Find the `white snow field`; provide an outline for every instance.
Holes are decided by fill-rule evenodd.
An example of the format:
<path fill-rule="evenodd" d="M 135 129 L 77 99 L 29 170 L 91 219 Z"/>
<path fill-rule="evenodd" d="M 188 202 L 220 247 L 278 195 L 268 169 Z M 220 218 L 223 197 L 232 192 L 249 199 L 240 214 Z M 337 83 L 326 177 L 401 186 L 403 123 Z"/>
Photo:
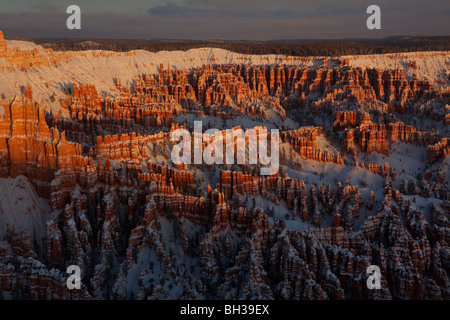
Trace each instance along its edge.
<path fill-rule="evenodd" d="M 276 64 L 295 65 L 313 68 L 323 65 L 323 60 L 327 57 L 293 57 L 281 55 L 247 55 L 216 48 L 200 48 L 186 51 L 162 51 L 155 53 L 143 50 L 139 50 L 122 53 L 98 50 L 83 51 L 76 54 L 71 58 L 47 67 L 12 68 L 1 68 L 11 64 L 4 59 L 0 58 L 0 86 L 7 99 L 20 93 L 21 86 L 31 85 L 33 90 L 33 98 L 38 101 L 50 105 L 53 110 L 60 110 L 58 99 L 63 97 L 66 86 L 72 83 L 94 83 L 98 91 L 114 95 L 114 78 L 120 79 L 123 85 L 131 82 L 136 75 L 144 73 L 157 73 L 161 64 L 166 68 L 179 69 L 188 69 L 204 65 L 219 64 L 244 64 L 253 65 Z M 380 69 L 402 69 L 407 77 L 411 78 L 414 74 L 420 79 L 429 79 L 432 83 L 439 78 L 445 78 L 450 72 L 450 52 L 419 52 L 395 54 L 366 55 L 358 56 L 343 56 L 339 58 L 349 60 L 350 66 L 366 68 L 376 67 Z M 47 51 L 41 46 L 26 41 L 6 40 L 8 49 L 30 50 L 37 50 L 43 55 L 48 55 Z M 418 69 L 408 68 L 408 64 L 414 60 Z M 55 94 L 56 101 L 52 103 L 49 98 Z"/>
<path fill-rule="evenodd" d="M 5 239 L 7 225 L 15 230 L 27 230 L 32 240 L 35 239 L 39 244 L 45 236 L 46 232 L 46 222 L 50 217 L 50 211 L 47 204 L 43 200 L 39 198 L 31 184 L 25 176 L 19 176 L 15 178 L 0 179 L 0 241 Z"/>

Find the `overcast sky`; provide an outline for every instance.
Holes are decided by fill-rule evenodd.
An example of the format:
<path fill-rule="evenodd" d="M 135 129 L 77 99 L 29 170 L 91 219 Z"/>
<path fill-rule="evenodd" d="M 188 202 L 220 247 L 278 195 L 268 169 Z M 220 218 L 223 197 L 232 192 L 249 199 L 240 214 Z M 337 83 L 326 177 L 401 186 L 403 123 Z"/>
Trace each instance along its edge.
<path fill-rule="evenodd" d="M 64 37 L 115 38 L 125 38 L 204 39 L 253 40 L 292 39 L 313 39 L 359 37 L 379 37 L 395 35 L 450 35 L 450 0 L 348 0 L 344 1 L 330 0 L 129 0 L 0 0 L 0 28 L 9 38 Z M 79 5 L 82 12 L 81 30 L 67 30 L 66 23 L 68 16 L 65 9 L 72 4 Z M 369 16 L 365 11 L 370 4 L 375 4 L 381 7 L 381 30 L 367 30 L 366 21 Z"/>

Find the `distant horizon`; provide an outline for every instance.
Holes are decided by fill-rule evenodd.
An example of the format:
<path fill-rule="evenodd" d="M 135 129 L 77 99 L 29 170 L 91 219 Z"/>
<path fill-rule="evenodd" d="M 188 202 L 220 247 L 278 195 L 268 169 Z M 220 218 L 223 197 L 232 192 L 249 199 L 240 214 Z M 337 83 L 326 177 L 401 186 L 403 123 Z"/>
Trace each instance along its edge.
<path fill-rule="evenodd" d="M 6 40 L 30 41 L 37 40 L 91 40 L 107 40 L 130 41 L 165 41 L 210 42 L 249 42 L 256 43 L 279 42 L 317 42 L 340 41 L 344 42 L 349 41 L 369 41 L 367 42 L 401 38 L 405 39 L 410 38 L 422 38 L 426 39 L 437 38 L 450 38 L 450 34 L 444 35 L 431 35 L 427 36 L 419 35 L 395 35 L 375 37 L 374 38 L 366 37 L 354 37 L 332 38 L 315 38 L 279 39 L 256 40 L 238 39 L 223 39 L 217 38 L 205 39 L 183 38 L 124 38 L 102 37 L 56 37 L 58 36 L 50 37 L 11 37 L 4 31 L 0 29 L 3 33 Z"/>
<path fill-rule="evenodd" d="M 185 39 L 125 39 L 103 38 L 41 38 L 29 39 L 19 38 L 15 40 L 32 42 L 41 46 L 59 51 L 69 51 L 100 50 L 126 52 L 136 50 L 145 50 L 150 52 L 171 51 L 187 51 L 193 49 L 200 49 L 215 48 L 243 54 L 279 54 L 289 56 L 300 56 L 304 57 L 317 56 L 329 56 L 387 54 L 413 52 L 450 52 L 450 36 L 407 36 L 390 36 L 376 39 L 370 38 L 315 39 L 239 40 L 232 40 L 210 39 L 205 40 Z"/>

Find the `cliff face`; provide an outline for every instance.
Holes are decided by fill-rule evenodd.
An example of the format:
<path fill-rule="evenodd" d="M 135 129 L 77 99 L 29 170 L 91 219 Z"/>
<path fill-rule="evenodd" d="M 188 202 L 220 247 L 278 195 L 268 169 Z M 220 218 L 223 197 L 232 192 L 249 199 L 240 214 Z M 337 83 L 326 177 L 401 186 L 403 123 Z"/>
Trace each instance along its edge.
<path fill-rule="evenodd" d="M 1 171 L 2 177 L 10 176 L 14 178 L 20 175 L 27 176 L 40 196 L 49 198 L 50 190 L 50 184 L 54 177 L 54 173 L 59 170 L 71 170 L 81 166 L 83 158 L 79 144 L 72 143 L 67 141 L 64 133 L 55 128 L 49 128 L 46 122 L 44 107 L 24 97 L 16 97 L 1 106 L 5 111 L 0 123 L 1 132 L 0 139 L 2 166 Z"/>
<path fill-rule="evenodd" d="M 46 299 L 440 299 L 450 299 L 449 265 L 450 213 L 448 178 L 448 91 L 435 89 L 428 81 L 407 80 L 402 71 L 350 67 L 347 59 L 328 59 L 319 67 L 280 65 L 213 64 L 188 70 L 163 68 L 155 74 L 137 72 L 132 82 L 124 83 L 118 78 L 113 79 L 115 88 L 106 94 L 95 84 L 65 83 L 60 112 L 38 103 L 36 86 L 24 86 L 22 95 L 0 99 L 0 178 L 25 177 L 36 191 L 48 215 L 43 239 L 37 239 L 19 222 L 2 226 L 7 235 L 0 239 L 0 292 L 4 298 Z M 170 158 L 172 148 L 171 133 L 178 128 L 192 128 L 192 119 L 205 121 L 205 129 L 216 126 L 226 141 L 227 129 L 280 129 L 280 172 L 270 176 L 260 176 L 260 166 L 247 163 L 230 165 L 174 165 Z M 49 53 L 53 60 L 42 60 L 42 53 L 8 48 L 0 33 L 0 57 L 16 69 L 30 64 L 44 66 L 65 59 L 69 53 Z M 83 273 L 82 290 L 68 290 L 66 268 L 70 265 L 79 265 Z M 427 163 L 408 162 L 414 155 L 396 152 L 392 146 L 396 141 L 425 152 Z M 382 290 L 368 290 L 366 267 L 378 264 L 382 273 Z M 5 215 L 3 205 L 19 206 L 0 192 L 0 214 Z M 31 205 L 28 213 L 31 227 L 38 211 Z M 201 151 L 211 145 L 212 139 L 204 133 Z M 248 151 L 236 142 L 232 144 L 238 154 Z M 444 128 L 440 133 L 430 123 Z M 419 68 L 412 60 L 409 68 Z"/>
<path fill-rule="evenodd" d="M 0 56 L 1 58 L 5 58 L 7 53 L 7 46 L 6 41 L 5 41 L 3 32 L 0 31 Z"/>
<path fill-rule="evenodd" d="M 8 64 L 0 64 L 0 69 L 8 69 L 10 70 L 18 68 L 43 67 L 53 66 L 59 63 L 78 57 L 87 57 L 84 52 L 71 51 L 63 52 L 56 52 L 51 49 L 46 49 L 31 43 L 25 43 L 25 46 L 15 44 L 15 45 L 9 48 L 5 40 L 3 32 L 0 31 L 0 58 L 3 58 Z M 94 53 L 94 57 L 122 56 L 129 56 L 134 54 L 132 53 L 126 53 L 122 54 L 113 52 L 102 52 L 98 54 Z"/>
<path fill-rule="evenodd" d="M 389 156 L 389 143 L 402 142 L 410 143 L 421 146 L 426 146 L 437 143 L 441 137 L 439 133 L 434 131 L 422 132 L 412 126 L 408 126 L 401 122 L 394 122 L 384 125 L 373 124 L 368 113 L 359 114 L 355 112 L 344 112 L 338 111 L 333 127 L 337 131 L 344 131 L 344 137 L 342 146 L 344 150 L 350 151 L 359 150 L 369 154 L 375 151 Z"/>
<path fill-rule="evenodd" d="M 449 140 L 449 138 L 442 138 L 442 140 L 434 144 L 432 144 L 428 145 L 427 150 L 427 159 L 429 163 L 433 163 L 440 159 L 444 158 L 448 155 L 450 147 Z"/>
<path fill-rule="evenodd" d="M 320 162 L 330 162 L 335 163 L 343 166 L 344 162 L 340 154 L 335 155 L 330 152 L 326 150 L 321 150 L 317 145 L 316 139 L 319 134 L 322 130 L 320 127 L 303 127 L 302 129 L 293 131 L 287 131 L 282 134 L 282 142 L 288 142 L 299 155 L 304 158 Z"/>

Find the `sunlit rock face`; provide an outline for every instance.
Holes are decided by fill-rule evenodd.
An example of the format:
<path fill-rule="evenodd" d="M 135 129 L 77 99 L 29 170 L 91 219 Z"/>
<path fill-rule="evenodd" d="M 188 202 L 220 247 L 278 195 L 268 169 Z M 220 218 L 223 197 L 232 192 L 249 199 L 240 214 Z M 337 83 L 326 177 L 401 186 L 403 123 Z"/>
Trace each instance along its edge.
<path fill-rule="evenodd" d="M 6 299 L 436 299 L 450 299 L 449 265 L 450 213 L 449 164 L 449 87 L 437 87 L 434 82 L 407 76 L 403 70 L 354 67 L 351 60 L 335 58 L 303 66 L 294 58 L 257 64 L 212 62 L 189 68 L 160 67 L 158 72 L 140 72 L 136 65 L 140 53 L 126 53 L 128 68 L 136 68 L 129 81 L 99 73 L 85 81 L 57 83 L 61 91 L 47 105 L 46 82 L 52 88 L 52 79 L 38 67 L 63 68 L 58 62 L 90 56 L 82 52 L 66 53 L 10 48 L 0 32 L 0 67 L 27 73 L 31 64 L 41 73 L 42 83 L 16 83 L 19 94 L 3 96 L 0 102 L 0 295 Z M 261 164 L 239 163 L 210 165 L 173 163 L 171 134 L 178 129 L 193 130 L 194 121 L 203 121 L 203 132 L 214 127 L 226 138 L 226 129 L 279 129 L 280 167 L 276 175 L 261 176 Z M 69 290 L 66 284 L 68 265 L 79 265 L 84 275 L 81 290 Z M 381 290 L 370 290 L 366 284 L 369 265 L 378 265 L 381 271 Z M 94 69 L 102 58 L 118 58 L 120 54 L 99 51 L 90 62 Z M 248 153 L 248 147 L 233 143 L 236 153 Z M 212 142 L 205 138 L 199 146 L 202 153 Z M 408 70 L 419 70 L 420 64 L 407 62 Z M 113 84 L 107 91 L 105 83 Z"/>

